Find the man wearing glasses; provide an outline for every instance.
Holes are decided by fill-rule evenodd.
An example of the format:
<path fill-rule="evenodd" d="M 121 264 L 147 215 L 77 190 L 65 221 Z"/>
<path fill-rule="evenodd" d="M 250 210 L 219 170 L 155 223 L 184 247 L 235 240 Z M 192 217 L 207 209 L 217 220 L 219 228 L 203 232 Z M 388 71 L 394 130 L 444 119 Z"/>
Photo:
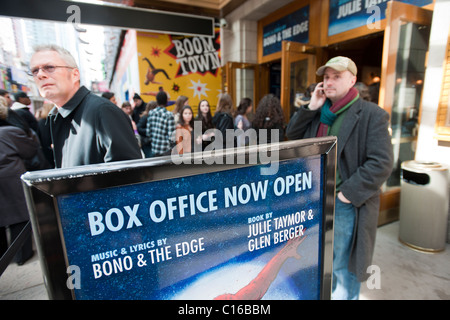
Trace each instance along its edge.
<path fill-rule="evenodd" d="M 66 49 L 53 45 L 36 47 L 30 62 L 30 73 L 33 77 L 42 97 L 53 102 L 57 106 L 50 112 L 46 127 L 50 132 L 53 148 L 55 163 L 56 168 L 63 168 L 83 165 L 143 158 L 130 122 L 122 110 L 110 102 L 92 93 L 85 87 L 80 85 L 80 72 L 73 57 Z"/>

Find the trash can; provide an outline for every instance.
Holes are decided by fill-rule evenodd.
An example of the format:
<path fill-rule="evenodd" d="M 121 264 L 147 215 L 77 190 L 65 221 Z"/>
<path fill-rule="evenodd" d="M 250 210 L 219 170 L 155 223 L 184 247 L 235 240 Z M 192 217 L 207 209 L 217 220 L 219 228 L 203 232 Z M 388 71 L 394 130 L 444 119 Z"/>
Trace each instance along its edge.
<path fill-rule="evenodd" d="M 401 166 L 401 185 L 399 231 L 399 241 L 412 248 L 420 251 L 429 252 L 438 252 L 445 249 L 447 234 L 449 199 L 448 169 L 444 166 L 436 162 L 404 161 Z"/>

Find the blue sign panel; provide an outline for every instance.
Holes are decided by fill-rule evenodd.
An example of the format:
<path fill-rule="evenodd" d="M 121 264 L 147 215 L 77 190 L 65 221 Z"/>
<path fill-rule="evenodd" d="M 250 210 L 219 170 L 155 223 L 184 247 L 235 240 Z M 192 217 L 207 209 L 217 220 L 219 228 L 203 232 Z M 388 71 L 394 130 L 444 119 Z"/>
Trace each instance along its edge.
<path fill-rule="evenodd" d="M 385 19 L 385 11 L 387 7 L 387 2 L 390 0 L 330 0 L 329 19 L 329 24 L 328 35 L 331 36 L 366 25 L 370 28 L 373 28 L 373 24 L 378 21 Z M 418 6 L 424 6 L 432 3 L 434 0 L 397 0 L 397 1 Z"/>
<path fill-rule="evenodd" d="M 58 196 L 57 200 L 68 265 L 79 272 L 80 280 L 74 291 L 76 299 L 320 299 L 321 280 L 323 216 L 324 162 L 322 154 L 306 158 L 280 161 L 278 173 L 270 176 L 260 176 L 260 165 L 222 171 Z"/>
<path fill-rule="evenodd" d="M 281 42 L 285 40 L 288 41 L 292 41 L 302 43 L 309 43 L 309 5 L 301 9 L 278 20 L 263 27 L 263 56 L 281 51 Z"/>

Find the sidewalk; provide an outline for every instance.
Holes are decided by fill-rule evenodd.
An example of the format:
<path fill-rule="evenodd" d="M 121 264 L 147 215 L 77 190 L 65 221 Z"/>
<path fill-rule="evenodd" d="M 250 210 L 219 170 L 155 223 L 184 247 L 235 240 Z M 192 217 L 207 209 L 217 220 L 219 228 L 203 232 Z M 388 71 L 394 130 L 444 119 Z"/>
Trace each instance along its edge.
<path fill-rule="evenodd" d="M 16 263 L 12 262 L 8 267 L 0 278 L 0 300 L 48 300 L 47 292 L 44 283 L 39 260 L 36 250 L 34 256 L 22 266 L 18 266 Z"/>
<path fill-rule="evenodd" d="M 399 232 L 399 221 L 378 228 L 375 250 L 373 260 L 373 264 L 379 266 L 381 273 L 381 289 L 368 290 L 366 283 L 362 283 L 360 300 L 450 300 L 450 244 L 447 243 L 444 251 L 437 253 L 426 253 L 413 250 L 399 242 L 398 238 Z"/>
<path fill-rule="evenodd" d="M 445 252 L 430 254 L 414 251 L 401 244 L 398 240 L 399 221 L 378 228 L 377 239 L 373 263 L 379 267 L 381 272 L 380 283 L 381 289 L 368 289 L 367 284 L 362 282 L 360 300 L 407 300 L 411 299 L 426 300 L 450 300 L 450 244 L 447 244 Z M 47 300 L 48 296 L 45 288 L 37 253 L 31 259 L 21 267 L 14 263 L 9 265 L 0 279 L 0 300 Z"/>

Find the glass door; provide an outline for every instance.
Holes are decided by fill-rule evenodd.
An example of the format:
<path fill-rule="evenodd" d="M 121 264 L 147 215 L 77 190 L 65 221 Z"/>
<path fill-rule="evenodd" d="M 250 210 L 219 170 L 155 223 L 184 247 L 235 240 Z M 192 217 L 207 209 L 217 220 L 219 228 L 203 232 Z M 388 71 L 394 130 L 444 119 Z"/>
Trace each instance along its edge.
<path fill-rule="evenodd" d="M 316 78 L 315 74 L 316 66 L 316 59 L 315 55 L 306 53 L 306 48 L 304 44 L 295 42 L 283 41 L 282 46 L 281 73 L 281 103 L 284 112 L 285 120 L 288 124 L 290 118 L 300 105 L 300 101 L 304 96 L 308 86 L 315 82 Z"/>
<path fill-rule="evenodd" d="M 242 98 L 250 98 L 253 102 L 253 109 L 254 111 L 259 99 L 259 94 L 260 70 L 259 65 L 255 64 L 234 62 L 228 62 L 226 65 L 225 76 L 224 91 L 230 94 L 236 107 L 238 106 Z"/>
<path fill-rule="evenodd" d="M 432 11 L 395 1 L 388 3 L 387 16 L 387 24 L 385 32 L 382 65 L 382 74 L 380 88 L 380 106 L 390 113 L 391 119 L 392 140 L 394 153 L 394 170 L 386 185 L 387 189 L 400 187 L 400 168 L 403 161 L 414 159 L 418 132 L 418 124 L 427 58 L 432 15 Z"/>
<path fill-rule="evenodd" d="M 394 166 L 392 174 L 384 185 L 380 203 L 379 226 L 399 219 L 400 185 L 401 162 L 414 159 L 418 132 L 418 122 L 420 118 L 422 91 L 426 66 L 432 15 L 432 11 L 392 0 L 388 5 L 386 15 L 386 24 L 383 47 L 382 70 L 379 99 L 379 105 L 391 115 L 391 127 L 394 158 Z"/>

